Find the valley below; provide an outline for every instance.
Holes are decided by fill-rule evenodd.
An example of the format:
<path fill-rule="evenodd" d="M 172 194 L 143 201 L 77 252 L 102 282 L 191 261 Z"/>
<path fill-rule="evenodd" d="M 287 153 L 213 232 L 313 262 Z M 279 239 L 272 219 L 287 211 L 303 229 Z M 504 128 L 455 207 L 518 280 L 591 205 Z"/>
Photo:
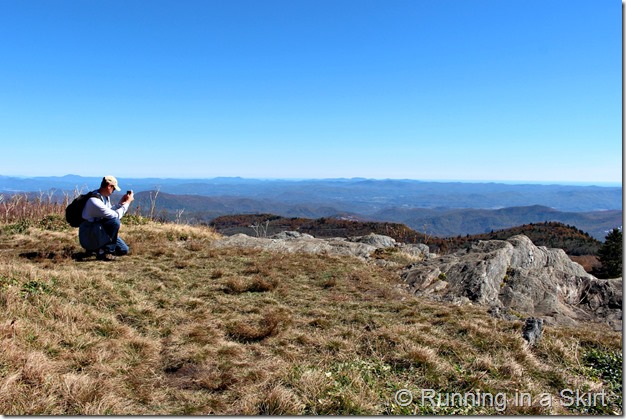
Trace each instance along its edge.
<path fill-rule="evenodd" d="M 137 197 L 132 209 L 137 213 L 167 220 L 196 224 L 209 223 L 219 216 L 245 214 L 272 214 L 284 217 L 313 218 L 327 217 L 346 220 L 402 223 L 416 231 L 438 238 L 481 234 L 531 223 L 556 222 L 574 226 L 602 242 L 608 231 L 622 226 L 622 186 L 596 186 L 451 182 L 431 182 L 401 179 L 374 180 L 365 178 L 289 180 L 234 178 L 203 179 L 160 179 L 156 178 L 120 179 L 121 187 L 134 190 Z M 98 188 L 100 179 L 70 175 L 59 177 L 20 178 L 0 176 L 0 194 L 24 193 L 59 199 Z"/>

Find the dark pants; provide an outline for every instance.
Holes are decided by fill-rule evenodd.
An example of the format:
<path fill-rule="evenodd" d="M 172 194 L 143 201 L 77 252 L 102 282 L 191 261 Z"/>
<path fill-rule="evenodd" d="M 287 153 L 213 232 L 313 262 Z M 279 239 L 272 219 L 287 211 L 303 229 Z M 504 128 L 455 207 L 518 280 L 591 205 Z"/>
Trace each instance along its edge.
<path fill-rule="evenodd" d="M 121 224 L 119 218 L 113 218 L 111 219 L 106 219 L 101 222 L 102 227 L 111 240 L 109 244 L 104 245 L 101 249 L 108 253 L 119 255 L 125 255 L 129 252 L 129 248 L 127 244 L 118 236 L 118 232 L 120 228 Z"/>

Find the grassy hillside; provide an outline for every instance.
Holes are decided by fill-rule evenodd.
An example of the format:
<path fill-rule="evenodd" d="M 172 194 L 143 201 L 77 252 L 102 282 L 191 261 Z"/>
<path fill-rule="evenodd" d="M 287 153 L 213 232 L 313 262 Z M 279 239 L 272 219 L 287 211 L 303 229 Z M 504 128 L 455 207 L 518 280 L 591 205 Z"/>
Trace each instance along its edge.
<path fill-rule="evenodd" d="M 621 413 L 621 336 L 598 324 L 572 328 L 546 328 L 540 344 L 529 348 L 521 337 L 522 322 L 493 319 L 479 306 L 452 306 L 421 299 L 406 292 L 396 270 L 348 258 L 300 254 L 278 254 L 252 250 L 212 248 L 211 244 L 221 236 L 209 228 L 147 222 L 137 217 L 128 219 L 121 231 L 133 253 L 113 262 L 98 262 L 93 258 L 81 258 L 75 229 L 69 229 L 57 214 L 43 218 L 0 223 L 0 412 L 7 415 L 248 414 L 411 414 L 495 413 L 530 414 Z M 500 399 L 469 405 L 437 406 L 420 398 L 426 388 L 442 396 L 456 391 L 508 396 L 506 407 Z M 566 390 L 597 393 L 604 391 L 606 404 L 568 403 Z M 383 255 L 402 265 L 414 262 L 408 255 L 393 253 Z M 393 397 L 403 388 L 413 393 L 413 402 L 401 397 L 398 404 Z M 514 403 L 515 395 L 528 394 L 529 405 Z"/>

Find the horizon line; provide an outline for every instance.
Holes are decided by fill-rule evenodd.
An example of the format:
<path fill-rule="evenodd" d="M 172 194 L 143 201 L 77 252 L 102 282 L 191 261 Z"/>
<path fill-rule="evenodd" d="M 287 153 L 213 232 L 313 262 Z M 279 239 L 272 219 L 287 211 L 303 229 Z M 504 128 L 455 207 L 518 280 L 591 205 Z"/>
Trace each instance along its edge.
<path fill-rule="evenodd" d="M 122 179 L 129 180 L 155 179 L 172 180 L 204 180 L 227 179 L 253 180 L 266 181 L 321 181 L 344 180 L 402 181 L 444 183 L 494 183 L 514 185 L 550 185 L 583 186 L 622 187 L 622 181 L 589 181 L 555 180 L 513 180 L 491 179 L 424 179 L 402 178 L 364 177 L 365 176 L 343 177 L 261 177 L 225 176 L 199 177 L 169 177 L 147 176 L 143 177 L 121 176 L 115 176 Z M 0 178 L 34 179 L 39 178 L 59 178 L 76 177 L 88 179 L 89 178 L 99 178 L 102 176 L 87 176 L 72 174 L 60 175 L 6 175 L 0 174 Z"/>

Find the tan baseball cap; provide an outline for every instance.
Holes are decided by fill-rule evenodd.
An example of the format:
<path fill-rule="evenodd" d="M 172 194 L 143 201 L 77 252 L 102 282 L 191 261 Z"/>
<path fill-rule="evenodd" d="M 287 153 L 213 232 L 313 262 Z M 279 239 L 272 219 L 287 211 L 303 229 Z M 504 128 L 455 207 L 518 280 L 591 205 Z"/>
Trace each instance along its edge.
<path fill-rule="evenodd" d="M 110 176 L 104 176 L 103 181 L 104 181 L 109 184 L 114 186 L 114 188 L 116 191 L 120 191 L 121 189 L 119 188 L 117 179 L 113 176 L 108 175 Z"/>

